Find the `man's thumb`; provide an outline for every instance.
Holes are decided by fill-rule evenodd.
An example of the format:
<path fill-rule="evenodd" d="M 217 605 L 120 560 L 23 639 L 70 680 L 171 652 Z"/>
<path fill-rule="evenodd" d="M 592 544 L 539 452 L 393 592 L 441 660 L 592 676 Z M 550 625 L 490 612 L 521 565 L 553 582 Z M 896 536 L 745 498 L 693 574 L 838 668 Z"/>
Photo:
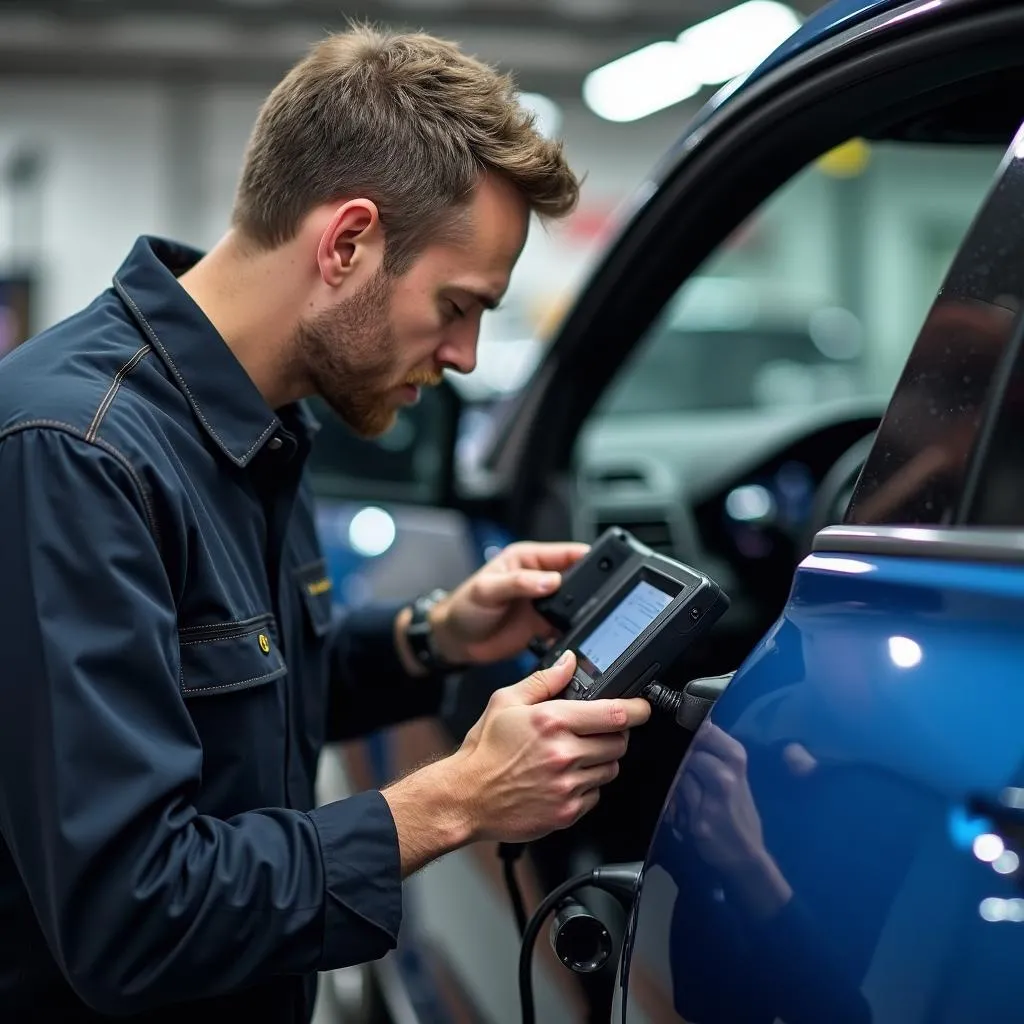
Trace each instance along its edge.
<path fill-rule="evenodd" d="M 571 679 L 576 663 L 574 653 L 567 650 L 553 666 L 533 673 L 515 685 L 513 689 L 523 704 L 536 704 L 555 697 L 566 687 Z"/>

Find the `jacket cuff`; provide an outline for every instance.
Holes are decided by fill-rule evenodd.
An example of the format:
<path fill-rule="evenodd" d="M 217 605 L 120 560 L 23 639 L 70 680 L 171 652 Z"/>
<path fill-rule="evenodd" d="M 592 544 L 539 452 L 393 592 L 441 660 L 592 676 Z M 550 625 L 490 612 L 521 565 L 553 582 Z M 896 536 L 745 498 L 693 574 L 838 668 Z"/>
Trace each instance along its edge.
<path fill-rule="evenodd" d="M 325 882 L 323 940 L 319 970 L 324 971 L 378 959 L 396 946 L 402 917 L 402 890 L 401 863 L 397 832 L 389 806 L 380 792 L 369 791 L 316 808 L 308 814 L 318 834 L 323 861 Z"/>

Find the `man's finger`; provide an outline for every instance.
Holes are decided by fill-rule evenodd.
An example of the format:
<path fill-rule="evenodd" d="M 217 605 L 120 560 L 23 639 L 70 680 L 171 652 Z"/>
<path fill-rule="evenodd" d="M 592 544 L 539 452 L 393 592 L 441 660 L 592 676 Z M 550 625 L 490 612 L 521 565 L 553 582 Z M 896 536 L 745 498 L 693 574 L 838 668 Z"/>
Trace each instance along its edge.
<path fill-rule="evenodd" d="M 579 793 L 585 793 L 591 790 L 599 788 L 612 782 L 619 775 L 619 764 L 614 761 L 589 768 L 579 774 L 576 790 Z"/>
<path fill-rule="evenodd" d="M 486 607 L 500 607 L 516 600 L 537 598 L 555 592 L 561 584 L 561 575 L 557 572 L 544 571 L 529 569 L 519 569 L 510 571 L 481 574 L 474 582 L 472 598 L 479 604 Z"/>
<path fill-rule="evenodd" d="M 507 691 L 514 701 L 527 705 L 537 704 L 557 696 L 568 684 L 572 677 L 576 662 L 573 652 L 567 651 L 554 665 L 546 669 L 538 670 L 519 682 L 508 687 Z"/>
<path fill-rule="evenodd" d="M 650 716 L 651 710 L 647 701 L 641 698 L 630 699 L 599 699 L 591 701 L 566 701 L 563 706 L 564 720 L 568 728 L 577 735 L 583 736 L 621 732 L 645 723 Z"/>
<path fill-rule="evenodd" d="M 560 542 L 552 543 L 524 541 L 515 543 L 505 550 L 521 567 L 540 570 L 562 571 L 572 566 L 590 550 L 589 544 L 574 542 Z"/>
<path fill-rule="evenodd" d="M 577 763 L 580 768 L 589 768 L 617 761 L 625 754 L 627 747 L 627 738 L 626 733 L 613 734 L 589 737 L 582 743 L 584 752 L 579 758 Z"/>

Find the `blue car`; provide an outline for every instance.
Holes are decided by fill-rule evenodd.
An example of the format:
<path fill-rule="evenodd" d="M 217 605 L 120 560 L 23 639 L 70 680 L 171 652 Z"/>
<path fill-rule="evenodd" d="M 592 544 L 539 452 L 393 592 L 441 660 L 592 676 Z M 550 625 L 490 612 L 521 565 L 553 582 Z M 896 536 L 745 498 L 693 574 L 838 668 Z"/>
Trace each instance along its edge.
<path fill-rule="evenodd" d="M 453 583 L 513 536 L 592 539 L 613 522 L 715 578 L 733 599 L 729 613 L 664 679 L 679 688 L 694 678 L 736 672 L 696 735 L 658 717 L 634 735 L 620 776 L 583 822 L 532 846 L 519 871 L 529 904 L 574 873 L 605 862 L 643 862 L 637 897 L 625 908 L 595 892 L 580 895 L 616 937 L 608 967 L 582 977 L 565 972 L 542 942 L 536 958 L 537 1020 L 678 1024 L 943 1024 L 1021 1020 L 1016 970 L 1024 953 L 1024 738 L 1024 458 L 1024 4 L 1002 0 L 844 0 L 817 13 L 763 66 L 716 95 L 667 149 L 522 391 L 469 407 L 452 386 L 425 397 L 393 436 L 371 445 L 330 426 L 316 455 L 323 524 L 340 594 L 355 602 Z M 449 856 L 410 882 L 400 949 L 363 975 L 338 977 L 334 988 L 353 1020 L 518 1022 L 517 936 L 494 848 L 478 847 Z M 340 751 L 325 793 L 374 784 L 456 744 L 485 703 L 493 673 L 453 686 L 440 721 L 417 722 Z M 530 666 L 524 658 L 500 669 L 510 681 Z"/>

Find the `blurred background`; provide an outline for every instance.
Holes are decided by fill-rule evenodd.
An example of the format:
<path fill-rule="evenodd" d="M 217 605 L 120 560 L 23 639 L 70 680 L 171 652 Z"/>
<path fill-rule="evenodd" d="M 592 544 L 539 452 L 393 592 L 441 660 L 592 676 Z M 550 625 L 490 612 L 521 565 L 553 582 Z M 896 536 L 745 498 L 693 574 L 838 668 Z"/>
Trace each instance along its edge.
<path fill-rule="evenodd" d="M 470 52 L 511 72 L 546 131 L 563 137 L 572 163 L 585 180 L 578 212 L 565 223 L 533 232 L 503 309 L 485 318 L 479 371 L 465 385 L 469 391 L 509 390 L 521 382 L 595 257 L 608 242 L 620 212 L 691 116 L 722 84 L 753 66 L 813 11 L 814 0 L 734 6 L 712 0 L 389 0 L 349 4 L 315 0 L 0 0 L 0 354 L 23 337 L 73 312 L 105 286 L 138 233 L 165 234 L 204 248 L 214 242 L 226 225 L 241 157 L 254 116 L 265 94 L 311 42 L 354 17 L 396 27 L 422 28 L 456 40 Z M 707 273 L 707 287 L 688 289 L 685 313 L 692 329 L 738 331 L 751 323 L 774 333 L 783 354 L 801 346 L 842 350 L 845 366 L 826 385 L 834 390 L 887 389 L 993 164 L 987 154 L 955 153 L 935 188 L 921 188 L 932 174 L 912 147 L 880 152 L 856 140 L 819 163 L 760 212 Z M 789 400 L 820 385 L 760 357 L 757 366 L 772 365 L 743 400 Z"/>

